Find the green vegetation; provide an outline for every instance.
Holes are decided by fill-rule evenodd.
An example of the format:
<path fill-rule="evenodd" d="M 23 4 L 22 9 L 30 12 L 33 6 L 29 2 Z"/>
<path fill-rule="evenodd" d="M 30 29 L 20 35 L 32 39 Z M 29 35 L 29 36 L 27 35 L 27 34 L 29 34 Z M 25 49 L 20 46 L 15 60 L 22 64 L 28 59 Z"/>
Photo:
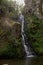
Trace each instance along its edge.
<path fill-rule="evenodd" d="M 13 25 L 12 28 L 12 29 L 8 27 L 8 29 L 6 26 L 6 31 L 3 27 L 3 30 L 1 25 L 0 27 L 0 58 L 22 58 L 24 54 L 21 42 L 21 38 L 20 29 L 20 24 L 17 23 Z M 16 28 L 16 29 L 15 30 L 15 28 Z"/>
<path fill-rule="evenodd" d="M 5 16 L 5 17 L 9 17 L 13 19 L 17 19 L 18 15 L 18 6 L 15 1 L 13 2 L 14 1 L 2 0 L 0 2 L 0 17 Z"/>
<path fill-rule="evenodd" d="M 14 4 L 12 1 L 4 0 L 0 0 L 0 58 L 23 58 L 25 56 L 24 49 L 22 45 L 21 32 L 21 26 L 19 22 L 17 21 L 18 19 L 18 6 L 15 1 Z M 43 54 L 43 20 L 40 19 L 34 15 L 30 14 L 26 14 L 25 17 L 26 24 L 25 27 L 25 32 L 27 36 L 29 44 L 30 43 L 31 43 L 31 47 L 32 46 L 34 51 L 38 54 Z M 22 11 L 23 11 L 22 6 L 19 6 Z"/>
<path fill-rule="evenodd" d="M 17 9 L 16 5 L 17 6 L 16 2 L 13 3 L 12 1 L 8 2 L 8 0 L 0 0 L 0 58 L 22 58 L 24 55 L 23 47 L 21 43 L 21 28 L 20 30 L 21 26 L 19 22 L 17 22 L 18 13 L 18 9 Z M 16 11 L 15 8 L 15 6 L 16 7 Z M 7 2 L 7 3 L 6 4 L 6 2 Z"/>
<path fill-rule="evenodd" d="M 36 53 L 39 54 L 43 54 L 43 20 L 40 19 L 34 15 L 28 14 L 30 15 L 26 15 L 25 17 L 27 22 L 27 28 L 25 29 L 27 37 L 28 37 L 28 41 L 29 39 L 31 43 L 31 45 Z"/>

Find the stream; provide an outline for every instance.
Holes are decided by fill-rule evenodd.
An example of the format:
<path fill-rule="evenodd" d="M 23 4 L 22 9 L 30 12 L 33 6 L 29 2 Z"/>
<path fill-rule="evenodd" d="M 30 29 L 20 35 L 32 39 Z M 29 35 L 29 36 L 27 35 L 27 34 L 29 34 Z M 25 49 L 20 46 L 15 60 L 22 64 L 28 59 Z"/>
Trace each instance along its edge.
<path fill-rule="evenodd" d="M 34 57 L 36 58 L 31 58 L 19 59 L 8 59 L 10 60 L 6 59 L 0 59 L 0 65 L 43 65 L 43 57 Z"/>

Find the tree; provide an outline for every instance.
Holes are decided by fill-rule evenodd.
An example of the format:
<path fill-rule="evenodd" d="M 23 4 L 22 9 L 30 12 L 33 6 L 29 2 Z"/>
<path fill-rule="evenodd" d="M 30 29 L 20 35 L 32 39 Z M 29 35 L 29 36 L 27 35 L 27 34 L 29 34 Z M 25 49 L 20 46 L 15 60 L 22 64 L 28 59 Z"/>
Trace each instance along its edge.
<path fill-rule="evenodd" d="M 43 13 L 42 9 L 43 1 L 43 0 L 40 0 L 39 10 L 42 15 Z"/>

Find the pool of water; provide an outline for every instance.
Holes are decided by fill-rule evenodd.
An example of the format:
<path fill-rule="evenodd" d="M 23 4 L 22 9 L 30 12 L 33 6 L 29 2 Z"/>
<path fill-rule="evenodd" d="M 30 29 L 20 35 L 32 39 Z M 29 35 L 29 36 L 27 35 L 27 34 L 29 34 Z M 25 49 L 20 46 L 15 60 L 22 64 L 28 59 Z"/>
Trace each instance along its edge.
<path fill-rule="evenodd" d="M 0 59 L 0 65 L 43 65 L 43 57 L 34 57 L 36 58 L 31 58 L 19 59 Z"/>

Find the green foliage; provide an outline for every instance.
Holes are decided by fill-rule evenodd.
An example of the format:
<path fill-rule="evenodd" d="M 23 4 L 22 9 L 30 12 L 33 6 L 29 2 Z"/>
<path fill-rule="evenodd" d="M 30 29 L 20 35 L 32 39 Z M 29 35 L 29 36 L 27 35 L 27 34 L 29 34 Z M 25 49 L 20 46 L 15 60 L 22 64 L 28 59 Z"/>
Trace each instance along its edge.
<path fill-rule="evenodd" d="M 23 48 L 21 42 L 21 37 L 20 35 L 18 39 L 17 37 L 16 39 L 15 34 L 13 34 L 11 30 L 10 29 L 10 28 L 5 30 L 3 26 L 3 29 L 1 25 L 0 27 L 0 57 L 3 58 L 20 58 L 24 57 L 24 53 Z"/>
<path fill-rule="evenodd" d="M 26 34 L 28 38 L 29 39 L 30 39 L 31 44 L 33 47 L 33 48 L 35 51 L 36 52 L 39 54 L 43 54 L 43 20 L 40 19 L 33 15 L 29 15 L 31 16 L 27 15 L 26 18 L 27 22 L 28 21 Z"/>
<path fill-rule="evenodd" d="M 8 9 L 8 1 L 6 0 L 0 0 L 0 16 L 3 16 L 7 13 Z"/>
<path fill-rule="evenodd" d="M 0 3 L 0 17 L 5 16 L 9 17 L 13 19 L 17 19 L 18 15 L 18 8 L 15 6 L 17 6 L 16 2 L 12 3 L 14 2 L 6 0 L 1 0 Z"/>
<path fill-rule="evenodd" d="M 0 56 L 2 58 L 4 57 L 4 58 L 15 58 L 16 57 L 16 58 L 20 58 L 24 56 L 24 51 L 23 51 L 23 48 L 21 43 L 21 36 L 19 34 L 18 37 L 16 37 L 17 36 L 17 33 L 15 33 L 16 32 L 16 29 L 15 28 L 17 28 L 18 29 L 17 26 L 18 24 L 13 27 L 13 25 L 12 24 L 13 22 L 11 23 L 11 27 L 8 24 L 6 24 L 6 21 L 5 22 L 3 20 L 5 20 L 6 19 L 10 25 L 10 19 L 12 20 L 12 19 L 14 19 L 13 21 L 16 19 L 17 20 L 18 17 L 18 7 L 17 5 L 16 2 L 13 3 L 12 1 L 8 1 L 8 0 L 0 0 Z M 20 30 L 19 33 L 20 33 Z M 5 23 L 3 24 L 3 23 Z M 14 28 L 14 27 L 16 27 Z M 18 32 L 18 30 L 17 31 Z M 13 31 L 14 30 L 14 31 Z"/>

